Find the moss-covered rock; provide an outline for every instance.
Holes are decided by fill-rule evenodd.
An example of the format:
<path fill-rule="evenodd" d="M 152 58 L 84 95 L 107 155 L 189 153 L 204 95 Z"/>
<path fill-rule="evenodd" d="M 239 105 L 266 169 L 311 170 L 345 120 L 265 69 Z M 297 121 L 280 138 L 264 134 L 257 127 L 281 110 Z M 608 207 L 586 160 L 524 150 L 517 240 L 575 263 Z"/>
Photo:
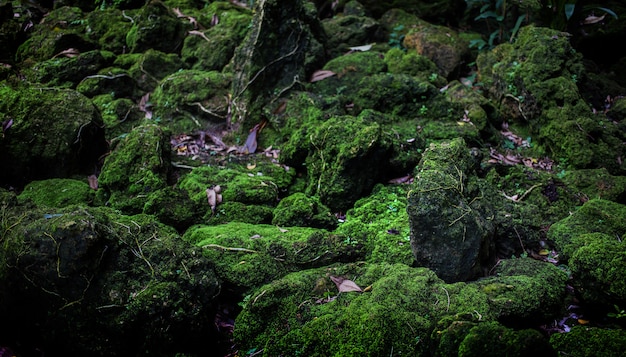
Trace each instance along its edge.
<path fill-rule="evenodd" d="M 312 228 L 298 227 L 283 228 L 270 225 L 257 225 L 238 222 L 233 222 L 221 225 L 213 226 L 198 225 L 187 230 L 183 239 L 202 248 L 205 256 L 215 263 L 216 272 L 221 280 L 238 291 L 244 292 L 280 278 L 292 272 L 307 268 L 323 266 L 342 261 L 357 261 L 363 258 L 363 249 L 361 245 L 353 245 L 342 236 L 333 234 L 326 231 Z"/>
<path fill-rule="evenodd" d="M 368 193 L 376 183 L 381 181 L 384 176 L 385 170 L 388 164 L 386 159 L 390 152 L 390 144 L 383 140 L 381 127 L 378 123 L 366 121 L 363 117 L 341 116 L 333 117 L 318 125 L 301 127 L 284 147 L 281 160 L 291 166 L 295 166 L 296 170 L 306 169 L 307 177 L 306 195 L 319 196 L 322 203 L 334 211 L 346 211 L 355 201 Z M 304 165 L 298 158 L 306 157 Z"/>
<path fill-rule="evenodd" d="M 90 29 L 87 33 L 88 38 L 97 43 L 102 50 L 110 51 L 119 55 L 128 51 L 126 40 L 126 36 L 133 24 L 136 11 L 122 10 L 110 7 L 99 11 L 93 11 L 86 15 L 85 20 Z"/>
<path fill-rule="evenodd" d="M 100 356 L 138 351 L 142 354 L 171 355 L 180 351 L 200 351 L 200 341 L 215 339 L 216 333 L 208 319 L 214 311 L 213 299 L 219 293 L 219 285 L 208 261 L 203 258 L 199 249 L 183 242 L 172 229 L 159 223 L 147 215 L 123 216 L 107 208 L 82 208 L 74 206 L 52 211 L 45 209 L 26 210 L 17 216 L 10 228 L 4 231 L 0 259 L 2 270 L 0 277 L 3 287 L 0 314 L 5 321 L 12 321 L 11 326 L 0 326 L 4 338 L 22 342 L 24 346 L 36 346 L 55 355 L 89 355 Z"/>
<path fill-rule="evenodd" d="M 458 69 L 463 59 L 467 54 L 469 45 L 465 40 L 458 36 L 457 32 L 445 27 L 422 22 L 411 29 L 404 38 L 403 43 L 404 47 L 410 50 L 415 50 L 418 54 L 428 58 L 437 65 L 438 73 L 445 78 Z"/>
<path fill-rule="evenodd" d="M 94 199 L 95 195 L 95 191 L 88 186 L 87 179 L 80 181 L 73 179 L 47 179 L 49 180 L 32 181 L 25 186 L 23 191 L 19 194 L 18 198 L 21 202 L 30 201 L 38 206 L 45 206 L 53 208 L 59 208 L 77 204 L 90 205 Z"/>
<path fill-rule="evenodd" d="M 169 163 L 169 133 L 157 125 L 149 125 L 137 126 L 127 135 L 122 138 L 110 155 L 106 158 L 99 177 L 99 185 L 102 189 L 98 191 L 98 199 L 117 209 L 134 214 L 143 212 L 144 206 L 149 195 L 167 186 L 167 179 L 170 168 Z"/>
<path fill-rule="evenodd" d="M 62 52 L 68 50 L 76 50 L 81 53 L 95 50 L 97 46 L 94 42 L 87 38 L 85 34 L 86 23 L 84 21 L 84 15 L 81 9 L 77 7 L 62 6 L 49 12 L 45 18 L 39 23 L 34 25 L 34 29 L 30 32 L 28 39 L 19 46 L 16 55 L 16 60 L 23 63 L 28 66 L 40 61 L 51 59 L 55 56 L 63 56 Z"/>
<path fill-rule="evenodd" d="M 504 118 L 508 118 L 513 128 L 524 128 L 527 133 L 535 138 L 537 156 L 547 155 L 571 165 L 575 168 L 593 168 L 604 167 L 614 174 L 623 171 L 622 163 L 614 158 L 623 156 L 623 133 L 604 116 L 596 117 L 581 97 L 576 81 L 581 78 L 584 69 L 581 59 L 581 55 L 572 48 L 567 35 L 551 29 L 528 26 L 521 29 L 516 43 L 500 45 L 493 50 L 479 55 L 476 62 L 478 67 L 479 79 L 486 87 L 489 97 L 501 102 L 500 109 Z"/>
<path fill-rule="evenodd" d="M 384 186 L 379 184 L 374 187 L 371 194 L 357 201 L 351 209 L 346 212 L 345 221 L 339 225 L 335 232 L 346 236 L 354 244 L 363 244 L 366 252 L 366 261 L 373 263 L 403 263 L 409 266 L 413 265 L 414 259 L 410 246 L 409 220 L 406 212 L 407 196 L 410 186 L 404 185 Z"/>
<path fill-rule="evenodd" d="M 559 351 L 560 355 L 566 355 L 574 357 L 601 356 L 614 357 L 622 356 L 626 347 L 626 331 L 618 329 L 605 329 L 596 327 L 574 326 L 570 332 L 553 334 L 550 338 L 550 343 L 555 350 Z"/>
<path fill-rule="evenodd" d="M 626 177 L 611 175 L 604 167 L 599 169 L 575 170 L 569 170 L 565 171 L 562 179 L 568 186 L 577 190 L 582 202 L 591 199 L 602 199 L 622 203 L 626 202 Z"/>
<path fill-rule="evenodd" d="M 626 219 L 626 206 L 609 201 L 596 199 L 589 201 L 568 217 L 551 226 L 547 236 L 555 241 L 563 257 L 567 261 L 572 273 L 574 286 L 578 295 L 588 304 L 597 305 L 623 305 L 626 301 L 626 286 L 623 282 L 626 278 L 626 256 L 624 252 L 624 243 L 622 237 L 626 231 L 624 223 Z"/>
<path fill-rule="evenodd" d="M 143 210 L 144 213 L 153 215 L 161 222 L 175 228 L 180 232 L 184 232 L 191 224 L 199 223 L 203 212 L 202 206 L 191 200 L 187 191 L 177 188 L 166 187 L 156 191 L 147 197 Z"/>
<path fill-rule="evenodd" d="M 116 98 L 110 94 L 103 94 L 92 98 L 92 102 L 97 106 L 100 111 L 104 125 L 107 140 L 113 141 L 130 132 L 132 128 L 141 124 L 141 120 L 145 117 L 145 113 L 141 112 L 138 107 L 131 99 L 125 98 Z"/>
<path fill-rule="evenodd" d="M 487 219 L 484 198 L 472 175 L 476 163 L 462 139 L 456 139 L 448 143 L 433 144 L 426 150 L 419 165 L 414 184 L 408 195 L 408 213 L 411 232 L 411 246 L 418 264 L 431 268 L 443 279 L 448 282 L 461 281 L 475 278 L 483 274 L 483 266 L 488 266 L 493 259 L 493 244 L 494 227 L 491 221 Z"/>
<path fill-rule="evenodd" d="M 464 283 L 446 284 L 427 268 L 412 268 L 403 264 L 371 264 L 365 263 L 334 265 L 292 273 L 254 290 L 244 301 L 244 309 L 236 319 L 234 337 L 239 346 L 247 350 L 263 350 L 263 356 L 304 354 L 309 356 L 386 355 L 393 349 L 394 355 L 421 356 L 479 355 L 485 351 L 491 351 L 489 355 L 496 356 L 498 351 L 508 351 L 515 356 L 522 356 L 531 351 L 548 356 L 554 355 L 544 336 L 533 330 L 508 328 L 496 322 L 502 312 L 502 305 L 492 301 L 509 298 L 519 307 L 518 318 L 536 322 L 533 317 L 523 315 L 521 306 L 527 298 L 534 303 L 535 312 L 546 311 L 562 296 L 567 278 L 563 272 L 551 265 L 531 260 L 514 261 L 501 271 L 502 276 L 492 278 L 492 283 L 510 273 L 524 275 L 508 276 L 519 280 L 510 282 L 507 293 L 485 290 L 480 283 Z M 363 292 L 347 291 L 337 292 L 343 278 L 362 288 Z M 348 282 L 341 289 L 355 286 Z M 549 321 L 552 315 L 543 317 Z M 494 330 L 494 334 L 482 334 Z"/>
<path fill-rule="evenodd" d="M 229 62 L 234 54 L 236 47 L 245 37 L 252 19 L 252 14 L 250 10 L 222 1 L 216 1 L 211 3 L 199 13 L 198 21 L 207 30 L 200 30 L 191 35 L 186 37 L 181 51 L 181 59 L 189 69 L 208 71 L 221 71 Z"/>
<path fill-rule="evenodd" d="M 184 23 L 178 19 L 174 13 L 160 1 L 156 0 L 148 3 L 135 15 L 132 26 L 126 35 L 126 43 L 131 53 L 140 53 L 152 49 L 168 53 L 177 51 L 182 45 L 186 32 Z"/>
<path fill-rule="evenodd" d="M 13 87 L 5 83 L 0 83 L 0 115 L 5 123 L 12 123 L 4 128 L 0 144 L 3 155 L 0 159 L 0 164 L 3 168 L 0 181 L 5 187 L 12 186 L 20 190 L 28 181 L 56 177 L 68 177 L 75 174 L 87 176 L 95 172 L 99 157 L 105 153 L 107 149 L 100 116 L 95 106 L 84 96 L 72 90 L 52 89 L 44 90 L 24 85 Z"/>
<path fill-rule="evenodd" d="M 332 230 L 337 227 L 337 219 L 329 209 L 321 203 L 317 197 L 309 197 L 301 193 L 295 193 L 282 199 L 274 210 L 273 215 L 272 224 L 280 226 L 290 226 L 309 227 L 322 228 Z"/>
<path fill-rule="evenodd" d="M 162 121 L 169 127 L 173 134 L 188 133 L 211 125 L 226 124 L 230 103 L 228 95 L 232 77 L 215 71 L 208 72 L 193 70 L 182 70 L 164 78 L 151 96 L 151 100 L 154 105 L 154 119 Z"/>
<path fill-rule="evenodd" d="M 330 58 L 335 58 L 345 53 L 350 51 L 350 47 L 357 47 L 380 41 L 381 37 L 380 26 L 377 21 L 369 17 L 350 14 L 349 15 L 333 17 L 322 21 L 322 25 L 325 31 L 328 36 L 327 47 L 330 53 Z"/>
<path fill-rule="evenodd" d="M 423 340 L 429 333 L 432 327 L 431 319 L 446 308 L 445 304 L 433 305 L 434 301 L 445 297 L 445 292 L 437 287 L 442 282 L 430 271 L 424 268 L 414 269 L 404 265 L 376 264 L 367 265 L 351 264 L 302 271 L 291 274 L 259 288 L 247 299 L 243 310 L 236 320 L 234 334 L 235 340 L 242 349 L 263 349 L 264 356 L 285 355 L 330 356 L 365 355 L 387 355 L 393 349 L 395 355 L 421 355 L 428 349 Z M 368 292 L 338 292 L 330 277 L 349 279 Z"/>
<path fill-rule="evenodd" d="M 36 82 L 60 88 L 74 88 L 83 80 L 90 76 L 97 74 L 99 70 L 112 64 L 114 59 L 114 54 L 110 52 L 95 50 L 82 53 L 73 57 L 59 57 L 40 62 L 29 69 L 26 73 L 28 80 L 32 82 Z"/>
<path fill-rule="evenodd" d="M 197 167 L 179 179 L 178 187 L 186 191 L 194 202 L 205 207 L 205 212 L 219 216 L 218 221 L 226 222 L 231 221 L 248 221 L 242 211 L 238 212 L 234 210 L 221 207 L 219 202 L 214 213 L 211 213 L 211 208 L 208 203 L 206 190 L 211 187 L 220 186 L 223 203 L 232 202 L 237 202 L 249 205 L 264 205 L 272 208 L 278 203 L 279 199 L 287 190 L 295 175 L 295 170 L 288 170 L 281 166 L 265 161 L 259 161 L 254 164 L 232 164 L 225 167 L 213 166 Z M 253 208 L 249 210 L 256 216 L 259 212 Z"/>

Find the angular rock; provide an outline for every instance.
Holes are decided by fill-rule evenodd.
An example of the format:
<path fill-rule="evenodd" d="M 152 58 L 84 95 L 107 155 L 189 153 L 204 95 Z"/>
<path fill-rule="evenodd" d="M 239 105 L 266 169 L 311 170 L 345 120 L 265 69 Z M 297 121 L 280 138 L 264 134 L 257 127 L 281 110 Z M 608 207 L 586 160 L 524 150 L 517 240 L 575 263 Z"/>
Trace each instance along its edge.
<path fill-rule="evenodd" d="M 50 178 L 64 178 L 75 174 L 87 176 L 95 173 L 99 159 L 107 150 L 102 121 L 96 107 L 83 95 L 75 91 L 49 88 L 45 90 L 26 86 L 12 87 L 4 83 L 0 85 L 0 119 L 3 123 L 0 164 L 3 169 L 0 175 L 0 184 L 20 188 L 29 181 Z"/>
<path fill-rule="evenodd" d="M 419 165 L 412 190 L 409 192 L 407 209 L 411 231 L 411 246 L 418 265 L 428 267 L 437 273 L 439 277 L 448 282 L 463 281 L 476 278 L 484 274 L 483 269 L 492 258 L 494 227 L 482 212 L 483 196 L 473 180 L 473 160 L 462 139 L 456 139 L 448 143 L 433 144 L 426 150 Z"/>
<path fill-rule="evenodd" d="M 203 257 L 199 249 L 187 244 L 170 228 L 159 223 L 148 215 L 123 216 L 108 208 L 27 209 L 20 207 L 10 214 L 15 223 L 3 236 L 3 243 L 0 252 L 0 282 L 3 288 L 0 294 L 0 318 L 12 324 L 3 324 L 0 329 L 4 341 L 19 341 L 22 348 L 36 348 L 50 355 L 81 355 L 100 356 L 123 355 L 133 351 L 156 355 L 172 355 L 180 351 L 200 351 L 204 343 L 215 339 L 217 333 L 211 320 L 215 310 L 214 299 L 219 292 L 220 287 L 209 261 Z"/>

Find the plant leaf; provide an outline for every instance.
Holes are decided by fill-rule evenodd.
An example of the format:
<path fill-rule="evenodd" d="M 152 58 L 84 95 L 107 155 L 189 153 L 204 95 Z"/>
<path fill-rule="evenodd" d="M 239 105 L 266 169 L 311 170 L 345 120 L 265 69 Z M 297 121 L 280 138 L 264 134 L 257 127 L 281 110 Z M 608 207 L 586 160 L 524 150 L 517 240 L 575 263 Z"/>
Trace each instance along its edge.
<path fill-rule="evenodd" d="M 356 283 L 351 280 L 346 279 L 342 277 L 340 277 L 330 276 L 330 278 L 336 285 L 340 293 L 343 292 L 349 292 L 356 291 L 361 292 L 363 291 Z"/>

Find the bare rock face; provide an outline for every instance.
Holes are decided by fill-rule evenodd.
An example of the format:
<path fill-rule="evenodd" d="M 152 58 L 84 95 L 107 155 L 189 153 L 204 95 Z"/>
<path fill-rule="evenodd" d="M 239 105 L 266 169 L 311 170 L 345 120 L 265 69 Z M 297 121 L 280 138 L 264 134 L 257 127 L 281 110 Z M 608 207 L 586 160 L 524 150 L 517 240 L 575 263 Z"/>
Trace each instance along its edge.
<path fill-rule="evenodd" d="M 464 281 L 476 278 L 482 274 L 481 266 L 489 261 L 493 249 L 492 239 L 494 232 L 493 224 L 483 216 L 483 196 L 476 182 L 469 179 L 473 161 L 468 149 L 462 139 L 455 139 L 449 143 L 433 144 L 426 150 L 420 163 L 413 189 L 409 192 L 407 209 L 411 232 L 410 236 L 412 250 L 418 264 L 432 269 L 446 282 Z"/>

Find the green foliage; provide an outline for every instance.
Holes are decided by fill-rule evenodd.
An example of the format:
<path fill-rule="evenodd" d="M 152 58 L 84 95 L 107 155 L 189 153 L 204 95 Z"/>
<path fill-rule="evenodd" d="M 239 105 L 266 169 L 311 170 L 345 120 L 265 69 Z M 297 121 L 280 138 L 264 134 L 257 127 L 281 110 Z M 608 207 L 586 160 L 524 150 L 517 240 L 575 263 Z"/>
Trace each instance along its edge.
<path fill-rule="evenodd" d="M 398 48 L 403 50 L 404 52 L 407 49 L 403 46 L 403 42 L 405 35 L 401 33 L 404 29 L 404 25 L 401 24 L 393 28 L 393 32 L 390 34 L 388 42 L 389 46 L 393 48 Z"/>
<path fill-rule="evenodd" d="M 521 26 L 525 21 L 528 22 L 526 13 L 519 14 L 520 5 L 514 4 L 507 4 L 506 0 L 465 0 L 469 9 L 474 9 L 479 7 L 479 15 L 474 18 L 474 21 L 484 21 L 488 29 L 492 30 L 487 41 L 481 39 L 477 39 L 470 41 L 470 47 L 476 47 L 480 50 L 486 48 L 492 48 L 496 45 L 503 42 L 512 42 Z"/>

